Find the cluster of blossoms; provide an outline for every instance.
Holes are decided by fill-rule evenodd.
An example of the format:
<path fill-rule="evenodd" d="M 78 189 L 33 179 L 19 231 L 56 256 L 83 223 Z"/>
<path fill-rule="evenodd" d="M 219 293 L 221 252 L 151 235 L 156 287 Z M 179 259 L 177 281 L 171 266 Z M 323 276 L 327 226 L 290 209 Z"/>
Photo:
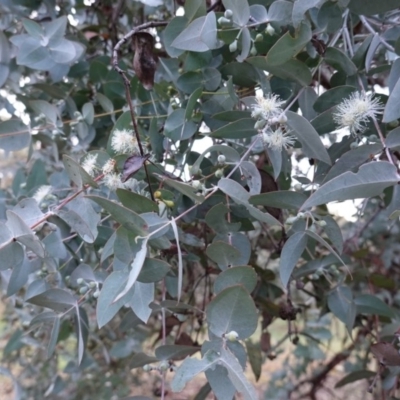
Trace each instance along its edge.
<path fill-rule="evenodd" d="M 281 107 L 285 101 L 280 100 L 277 95 L 268 94 L 266 97 L 258 96 L 255 98 L 257 103 L 253 105 L 252 117 L 257 119 L 255 127 L 261 134 L 264 145 L 267 146 L 273 150 L 282 151 L 283 148 L 287 149 L 294 144 L 295 138 L 289 134 L 284 126 L 287 121 L 287 117 L 285 116 L 284 111 Z"/>
<path fill-rule="evenodd" d="M 109 189 L 114 190 L 119 188 L 130 189 L 128 190 L 136 191 L 138 184 L 137 180 L 132 178 L 123 183 L 121 180 L 121 174 L 115 171 L 116 162 L 117 161 L 111 158 L 100 168 L 97 163 L 98 154 L 88 154 L 82 162 L 82 167 L 90 176 L 94 177 L 97 172 L 101 170 L 102 174 L 104 175 L 103 182 Z M 137 140 L 132 131 L 125 129 L 120 130 L 114 130 L 111 142 L 111 149 L 117 154 L 127 154 L 134 155 L 139 154 L 139 148 Z"/>
<path fill-rule="evenodd" d="M 370 118 L 376 118 L 377 115 L 383 112 L 384 107 L 377 98 L 372 99 L 372 94 L 368 94 L 359 92 L 354 92 L 349 98 L 345 99 L 337 106 L 336 111 L 333 115 L 334 120 L 337 124 L 339 128 L 347 128 L 354 135 L 361 133 L 366 129 L 365 123 L 366 124 Z"/>

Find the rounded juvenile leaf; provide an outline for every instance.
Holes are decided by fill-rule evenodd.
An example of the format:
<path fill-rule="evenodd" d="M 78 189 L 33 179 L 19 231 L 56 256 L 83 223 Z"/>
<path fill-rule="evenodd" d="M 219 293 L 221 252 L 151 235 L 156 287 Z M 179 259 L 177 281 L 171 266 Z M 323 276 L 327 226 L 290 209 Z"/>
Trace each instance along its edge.
<path fill-rule="evenodd" d="M 202 52 L 218 48 L 220 44 L 217 38 L 217 32 L 216 25 L 217 25 L 215 13 L 213 11 L 204 16 L 196 19 L 190 23 L 188 27 L 181 32 L 172 42 L 171 47 L 182 50 Z"/>
<path fill-rule="evenodd" d="M 218 337 L 222 337 L 222 335 L 231 331 L 235 331 L 239 334 L 239 339 L 244 339 L 250 336 L 256 330 L 258 318 L 258 313 L 253 300 L 245 289 L 241 286 L 232 286 L 222 291 L 211 301 L 207 307 L 206 312 L 207 319 L 210 331 Z"/>
<path fill-rule="evenodd" d="M 216 262 L 221 269 L 225 269 L 231 266 L 236 265 L 238 261 L 241 253 L 232 246 L 227 243 L 220 241 L 216 241 L 208 246 L 206 252 L 207 256 L 211 258 L 215 262 Z"/>
<path fill-rule="evenodd" d="M 214 284 L 214 290 L 217 294 L 223 290 L 231 286 L 237 285 L 241 285 L 250 293 L 253 291 L 257 283 L 257 275 L 253 268 L 246 266 L 238 266 L 228 269 L 220 274 L 219 274 Z"/>

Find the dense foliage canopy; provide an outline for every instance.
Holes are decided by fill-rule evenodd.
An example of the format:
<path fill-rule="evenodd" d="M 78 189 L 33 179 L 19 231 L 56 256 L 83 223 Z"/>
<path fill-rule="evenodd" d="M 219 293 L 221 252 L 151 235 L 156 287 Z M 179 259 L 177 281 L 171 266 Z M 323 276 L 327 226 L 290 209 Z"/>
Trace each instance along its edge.
<path fill-rule="evenodd" d="M 252 399 L 331 398 L 351 384 L 360 399 L 368 390 L 377 398 L 400 398 L 397 379 L 400 363 L 397 341 L 400 323 L 400 190 L 399 186 L 400 136 L 400 0 L 35 0 L 0 0 L 0 160 L 2 183 L 0 194 L 0 281 L 4 302 L 0 330 L 3 346 L 1 376 L 13 382 L 12 395 L 20 399 L 58 399 L 185 398 L 230 400 L 239 392 L 244 399 Z M 335 216 L 329 203 L 360 199 L 351 220 Z M 338 209 L 354 206 L 348 201 Z M 204 371 L 207 381 L 197 378 Z"/>

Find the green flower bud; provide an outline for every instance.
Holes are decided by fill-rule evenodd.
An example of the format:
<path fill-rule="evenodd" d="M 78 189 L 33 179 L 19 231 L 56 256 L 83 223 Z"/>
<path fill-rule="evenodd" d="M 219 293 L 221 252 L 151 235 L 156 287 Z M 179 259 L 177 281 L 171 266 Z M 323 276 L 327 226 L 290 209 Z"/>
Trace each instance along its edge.
<path fill-rule="evenodd" d="M 275 30 L 270 24 L 269 22 L 268 24 L 265 31 L 268 35 L 273 36 L 275 34 Z"/>
<path fill-rule="evenodd" d="M 327 225 L 326 221 L 322 220 L 318 221 L 317 222 L 319 226 L 324 227 Z"/>
<path fill-rule="evenodd" d="M 225 335 L 225 336 L 228 340 L 233 342 L 237 340 L 239 335 L 238 334 L 236 331 L 231 331 L 226 334 Z"/>
<path fill-rule="evenodd" d="M 89 283 L 89 287 L 92 289 L 96 287 L 97 286 L 96 282 L 92 281 Z"/>
<path fill-rule="evenodd" d="M 257 54 L 257 50 L 255 46 L 253 45 L 251 48 L 250 53 L 252 56 L 256 56 Z"/>
<path fill-rule="evenodd" d="M 260 33 L 258 33 L 255 38 L 254 40 L 255 42 L 259 42 L 263 41 L 263 35 Z"/>
<path fill-rule="evenodd" d="M 341 274 L 341 273 L 337 268 L 335 271 L 331 271 L 332 276 L 338 278 Z"/>
<path fill-rule="evenodd" d="M 218 163 L 222 165 L 224 165 L 226 160 L 226 159 L 225 155 L 219 155 L 217 159 Z"/>
<path fill-rule="evenodd" d="M 294 186 L 294 190 L 297 191 L 302 191 L 302 185 L 300 183 L 296 183 Z"/>
<path fill-rule="evenodd" d="M 191 183 L 192 187 L 197 190 L 201 190 L 203 187 L 202 183 L 198 180 L 193 180 Z"/>
<path fill-rule="evenodd" d="M 161 371 L 167 371 L 170 367 L 170 365 L 168 361 L 166 360 L 164 360 L 159 363 L 158 368 Z"/>
<path fill-rule="evenodd" d="M 149 365 L 147 364 L 143 366 L 143 370 L 146 372 L 150 372 L 153 368 Z"/>
<path fill-rule="evenodd" d="M 84 283 L 84 279 L 82 278 L 78 278 L 77 280 L 77 284 L 80 285 L 82 285 Z"/>
<path fill-rule="evenodd" d="M 79 291 L 80 294 L 84 294 L 88 291 L 88 287 L 84 286 L 80 288 Z"/>
<path fill-rule="evenodd" d="M 230 9 L 226 9 L 225 13 L 224 14 L 225 18 L 230 19 L 233 17 L 233 11 Z"/>
<path fill-rule="evenodd" d="M 333 264 L 329 267 L 329 271 L 332 272 L 337 271 L 337 266 L 334 264 Z"/>
<path fill-rule="evenodd" d="M 218 20 L 218 24 L 222 27 L 232 27 L 233 23 L 232 20 L 226 18 L 222 16 Z"/>
<path fill-rule="evenodd" d="M 229 51 L 233 53 L 234 52 L 236 52 L 237 48 L 237 40 L 236 40 L 230 44 L 229 47 Z"/>
<path fill-rule="evenodd" d="M 287 122 L 287 118 L 285 114 L 280 114 L 278 118 L 278 123 L 283 124 L 285 124 Z"/>
<path fill-rule="evenodd" d="M 97 289 L 93 294 L 93 298 L 97 298 L 96 299 L 99 297 L 100 293 L 99 289 L 98 291 Z"/>
<path fill-rule="evenodd" d="M 221 169 L 219 169 L 215 171 L 215 177 L 217 178 L 221 178 L 223 175 L 223 170 Z"/>

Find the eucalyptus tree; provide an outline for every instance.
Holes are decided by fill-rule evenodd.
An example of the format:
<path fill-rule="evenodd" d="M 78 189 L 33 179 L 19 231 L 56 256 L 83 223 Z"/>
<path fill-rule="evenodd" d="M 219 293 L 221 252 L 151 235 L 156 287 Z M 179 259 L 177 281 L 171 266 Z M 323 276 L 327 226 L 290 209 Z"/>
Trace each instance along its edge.
<path fill-rule="evenodd" d="M 173 398 L 186 387 L 195 398 L 231 399 L 240 392 L 244 399 L 272 399 L 317 398 L 325 389 L 342 391 L 355 380 L 357 390 L 396 396 L 400 357 L 396 343 L 400 321 L 399 277 L 400 199 L 399 183 L 400 137 L 400 0 L 180 0 L 97 0 L 0 0 L 0 22 L 0 145 L 3 165 L 0 210 L 0 274 L 4 306 L 1 325 L 3 348 L 1 373 L 13 381 L 15 398 L 148 398 L 154 396 Z M 329 203 L 341 202 L 343 210 L 359 199 L 350 222 L 334 214 Z M 207 382 L 201 387 L 197 376 L 204 371 Z M 275 357 L 279 362 L 272 373 L 267 367 Z M 340 364 L 343 372 L 339 378 L 331 373 Z M 13 165 L 7 165 L 10 153 L 18 156 Z"/>

